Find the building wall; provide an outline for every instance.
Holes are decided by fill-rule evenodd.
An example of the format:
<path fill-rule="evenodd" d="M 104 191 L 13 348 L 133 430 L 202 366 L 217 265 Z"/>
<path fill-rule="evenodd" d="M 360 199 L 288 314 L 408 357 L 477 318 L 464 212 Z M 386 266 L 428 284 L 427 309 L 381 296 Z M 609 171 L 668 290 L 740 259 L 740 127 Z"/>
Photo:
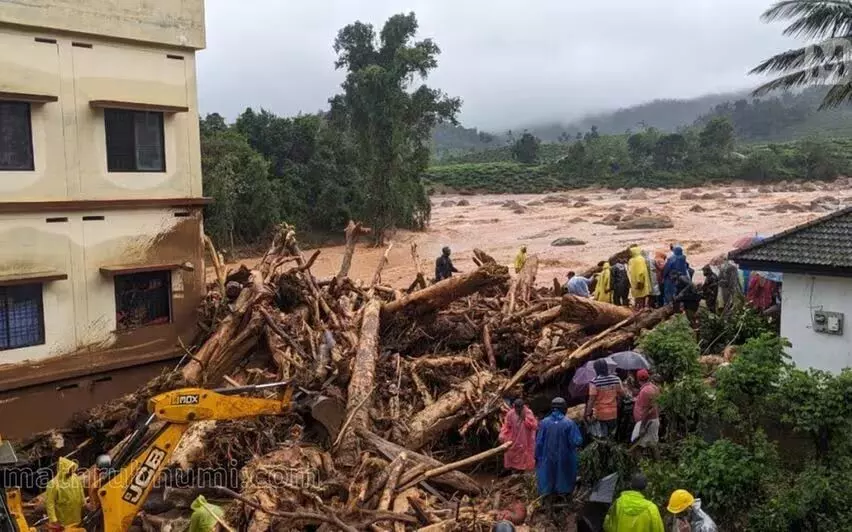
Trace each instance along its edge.
<path fill-rule="evenodd" d="M 804 369 L 810 367 L 837 373 L 846 367 L 852 367 L 852 278 L 798 275 L 785 273 L 783 286 L 782 301 L 781 334 L 790 340 L 792 346 L 789 352 L 797 366 Z M 820 310 L 844 313 L 844 334 L 839 336 L 813 332 L 812 312 Z"/>
<path fill-rule="evenodd" d="M 174 46 L 200 49 L 205 47 L 204 0 L 27 0 L 0 0 L 0 17 L 6 23 L 30 26 L 76 33 L 100 35 L 120 39 L 158 43 Z"/>
<path fill-rule="evenodd" d="M 200 149 L 194 51 L 184 49 L 167 49 L 88 37 L 84 39 L 62 34 L 1 26 L 6 17 L 0 0 L 0 92 L 49 95 L 58 97 L 58 101 L 31 105 L 35 171 L 0 173 L 0 201 L 23 201 L 198 197 L 202 196 Z M 120 101 L 189 108 L 187 112 L 164 114 L 164 132 L 166 171 L 162 173 L 111 173 L 107 171 L 106 142 L 103 111 L 88 105 L 93 100 Z M 36 42 L 35 38 L 56 40 L 56 42 Z M 91 45 L 91 49 L 73 43 Z"/>

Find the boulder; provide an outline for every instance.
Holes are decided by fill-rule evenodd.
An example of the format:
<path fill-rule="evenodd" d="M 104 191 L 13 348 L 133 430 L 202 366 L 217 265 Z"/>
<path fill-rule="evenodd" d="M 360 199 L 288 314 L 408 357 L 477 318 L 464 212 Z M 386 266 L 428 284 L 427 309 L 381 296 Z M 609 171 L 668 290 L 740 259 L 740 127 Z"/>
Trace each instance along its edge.
<path fill-rule="evenodd" d="M 637 207 L 631 213 L 633 217 L 638 217 L 651 215 L 651 210 L 647 207 Z"/>
<path fill-rule="evenodd" d="M 585 223 L 586 221 L 584 218 L 580 217 L 574 217 L 569 220 L 569 223 Z"/>
<path fill-rule="evenodd" d="M 804 192 L 814 192 L 819 190 L 819 189 L 816 184 L 809 182 L 805 182 L 800 185 L 800 190 Z"/>
<path fill-rule="evenodd" d="M 440 203 L 440 207 L 452 207 L 456 205 L 456 202 L 455 202 L 451 200 L 444 200 L 444 201 Z"/>
<path fill-rule="evenodd" d="M 697 194 L 691 191 L 683 191 L 680 195 L 680 200 L 692 201 L 701 199 L 701 197 Z"/>
<path fill-rule="evenodd" d="M 558 238 L 551 242 L 551 246 L 559 247 L 566 246 L 581 246 L 586 244 L 586 242 L 582 240 L 572 237 L 561 237 L 563 238 Z"/>
<path fill-rule="evenodd" d="M 622 218 L 622 215 L 618 213 L 612 213 L 607 215 L 602 219 L 596 222 L 596 224 L 607 225 L 618 225 Z"/>
<path fill-rule="evenodd" d="M 504 208 L 506 208 L 511 210 L 524 209 L 524 208 L 521 204 L 514 200 L 508 200 L 504 202 L 500 205 Z"/>
<path fill-rule="evenodd" d="M 626 195 L 626 200 L 645 200 L 649 199 L 647 194 L 644 190 L 638 189 L 632 191 Z"/>
<path fill-rule="evenodd" d="M 578 208 L 580 208 L 585 207 L 589 205 L 589 203 L 584 201 L 578 201 L 573 204 L 573 207 Z"/>
<path fill-rule="evenodd" d="M 559 194 L 555 195 L 549 195 L 540 200 L 545 203 L 557 203 L 570 204 L 577 201 L 577 198 L 573 198 L 566 194 Z"/>
<path fill-rule="evenodd" d="M 543 205 L 545 203 L 541 200 L 534 200 L 527 203 L 528 208 L 529 207 L 535 207 Z"/>
<path fill-rule="evenodd" d="M 470 206 L 470 202 L 468 200 L 464 199 L 462 199 L 455 205 L 460 206 Z"/>
<path fill-rule="evenodd" d="M 762 186 L 758 187 L 757 192 L 761 194 L 765 194 L 772 193 L 773 191 L 770 187 L 766 186 Z"/>
<path fill-rule="evenodd" d="M 698 204 L 694 204 L 689 210 L 690 212 L 701 213 L 706 212 L 706 209 L 700 205 Z"/>
<path fill-rule="evenodd" d="M 623 221 L 615 227 L 620 230 L 639 229 L 663 229 L 675 227 L 672 221 L 668 216 L 660 215 L 654 215 L 650 216 L 644 216 L 635 218 L 627 221 Z"/>
<path fill-rule="evenodd" d="M 726 199 L 726 194 L 720 191 L 710 192 L 702 194 L 700 199 L 705 200 L 713 200 Z"/>
<path fill-rule="evenodd" d="M 782 200 L 782 201 L 767 209 L 766 210 L 770 212 L 782 213 L 793 212 L 803 212 L 809 210 L 803 206 L 796 204 L 790 202 L 786 200 Z"/>

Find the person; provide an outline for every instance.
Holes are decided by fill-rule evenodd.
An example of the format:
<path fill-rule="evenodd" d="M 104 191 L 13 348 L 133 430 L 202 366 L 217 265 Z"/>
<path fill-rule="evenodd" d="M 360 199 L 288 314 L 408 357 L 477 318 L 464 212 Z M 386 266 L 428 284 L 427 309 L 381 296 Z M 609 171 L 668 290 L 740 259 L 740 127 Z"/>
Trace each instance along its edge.
<path fill-rule="evenodd" d="M 104 475 L 109 473 L 111 466 L 111 457 L 106 454 L 98 456 L 94 465 L 87 471 L 87 482 L 88 502 L 86 506 L 89 511 L 97 510 L 100 506 L 100 498 L 98 492 L 102 482 L 105 480 Z"/>
<path fill-rule="evenodd" d="M 648 265 L 639 247 L 634 246 L 630 248 L 631 257 L 628 263 L 628 271 L 631 288 L 631 295 L 633 296 L 635 307 L 640 310 L 646 305 L 647 299 L 651 292 L 651 286 Z"/>
<path fill-rule="evenodd" d="M 659 429 L 660 427 L 659 410 L 657 402 L 661 390 L 651 380 L 648 370 L 642 368 L 636 372 L 636 377 L 640 387 L 633 409 L 633 419 L 635 423 L 631 437 L 631 443 L 636 446 L 651 450 L 656 459 L 658 455 Z"/>
<path fill-rule="evenodd" d="M 199 495 L 192 503 L 190 507 L 192 511 L 188 532 L 212 532 L 217 529 L 218 521 L 224 517 L 224 512 L 222 508 L 216 505 L 208 503 L 206 499 L 203 495 Z"/>
<path fill-rule="evenodd" d="M 589 384 L 589 396 L 586 404 L 585 415 L 586 420 L 594 422 L 591 431 L 595 436 L 603 438 L 614 437 L 616 432 L 618 419 L 618 399 L 626 395 L 621 379 L 616 375 L 610 375 L 607 362 L 603 359 L 597 359 L 593 365 L 597 376 Z"/>
<path fill-rule="evenodd" d="M 568 280 L 565 285 L 565 292 L 569 294 L 581 297 L 590 298 L 591 296 L 589 289 L 590 279 L 576 275 L 574 271 L 569 271 L 567 277 Z"/>
<path fill-rule="evenodd" d="M 522 245 L 519 251 L 515 258 L 514 264 L 515 274 L 520 273 L 524 266 L 526 262 L 527 258 L 527 247 Z"/>
<path fill-rule="evenodd" d="M 667 260 L 663 270 L 665 303 L 672 303 L 673 299 L 676 294 L 676 277 L 671 276 L 673 271 L 680 275 L 690 276 L 690 268 L 685 255 L 684 255 L 682 247 L 678 245 L 672 248 L 672 254 Z"/>
<path fill-rule="evenodd" d="M 451 251 L 449 247 L 444 247 L 442 250 L 442 255 L 436 260 L 435 275 L 435 281 L 438 282 L 452 277 L 452 274 L 459 272 L 454 266 L 450 257 Z"/>
<path fill-rule="evenodd" d="M 647 251 L 643 251 L 643 256 L 646 262 L 651 291 L 647 299 L 647 305 L 650 309 L 659 305 L 657 303 L 660 297 L 660 290 L 655 262 L 651 257 L 650 252 L 646 250 Z"/>
<path fill-rule="evenodd" d="M 573 493 L 576 481 L 578 464 L 577 449 L 582 443 L 582 436 L 576 423 L 566 416 L 567 406 L 565 399 L 557 397 L 552 400 L 550 414 L 541 421 L 536 438 L 535 454 L 537 487 L 539 495 L 547 498 L 550 503 L 553 495 L 569 495 Z"/>
<path fill-rule="evenodd" d="M 504 452 L 504 466 L 507 471 L 516 472 L 530 471 L 535 469 L 535 439 L 538 422 L 531 410 L 525 405 L 522 399 L 518 398 L 513 402 L 513 407 L 506 415 L 499 434 L 499 440 L 502 444 L 510 440 L 514 444 Z"/>
<path fill-rule="evenodd" d="M 704 277 L 704 282 L 702 286 L 702 296 L 705 301 L 709 311 L 715 313 L 717 312 L 718 299 L 719 279 L 710 265 L 705 265 L 702 269 Z"/>
<path fill-rule="evenodd" d="M 709 515 L 701 509 L 701 500 L 696 498 L 686 490 L 679 489 L 674 491 L 670 497 L 667 509 L 675 518 L 674 532 L 717 532 L 717 527 L 715 523 Z"/>
<path fill-rule="evenodd" d="M 758 272 L 752 272 L 748 286 L 746 297 L 747 301 L 757 310 L 762 312 L 769 308 L 773 305 L 776 285 L 774 281 L 767 279 Z"/>
<path fill-rule="evenodd" d="M 672 270 L 671 275 L 676 291 L 676 294 L 673 300 L 674 312 L 679 313 L 682 305 L 689 320 L 693 327 L 697 329 L 697 313 L 701 298 L 700 294 L 689 277 Z"/>
<path fill-rule="evenodd" d="M 628 306 L 629 302 L 628 297 L 630 289 L 630 283 L 627 269 L 623 262 L 619 261 L 613 266 L 611 274 L 613 298 L 613 303 L 622 306 Z"/>
<path fill-rule="evenodd" d="M 502 520 L 494 524 L 492 528 L 492 532 L 515 532 L 515 526 L 510 521 L 506 520 Z"/>
<path fill-rule="evenodd" d="M 82 513 L 85 502 L 85 495 L 82 481 L 76 474 L 78 464 L 68 458 L 60 457 L 57 466 L 57 473 L 48 484 L 45 495 L 45 509 L 48 516 L 48 530 L 60 530 L 64 527 L 79 524 L 82 519 Z"/>
<path fill-rule="evenodd" d="M 726 260 L 720 268 L 719 279 L 719 289 L 722 300 L 722 312 L 727 315 L 733 308 L 737 296 L 742 294 L 742 290 L 739 277 L 739 272 L 736 264 L 732 261 Z"/>
<path fill-rule="evenodd" d="M 631 478 L 630 489 L 625 491 L 614 501 L 605 518 L 603 528 L 604 532 L 664 532 L 664 526 L 660 512 L 655 503 L 645 498 L 642 492 L 647 488 L 647 479 L 643 474 L 637 473 Z"/>
<path fill-rule="evenodd" d="M 594 293 L 594 296 L 597 301 L 608 303 L 612 303 L 613 299 L 611 269 L 609 262 L 603 262 L 600 273 L 598 277 Z"/>

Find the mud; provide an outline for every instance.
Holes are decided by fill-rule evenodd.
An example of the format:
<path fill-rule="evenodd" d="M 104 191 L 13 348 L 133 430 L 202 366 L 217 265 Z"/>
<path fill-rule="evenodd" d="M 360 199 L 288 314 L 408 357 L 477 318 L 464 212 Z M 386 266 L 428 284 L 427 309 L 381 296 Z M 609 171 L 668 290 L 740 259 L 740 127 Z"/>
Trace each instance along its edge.
<path fill-rule="evenodd" d="M 393 239 L 395 243 L 382 274 L 384 284 L 407 288 L 415 274 L 409 244 L 417 242 L 424 272 L 433 275 L 434 261 L 443 246 L 451 246 L 457 269 L 468 271 L 475 267 L 471 260 L 473 248 L 482 248 L 502 263 L 510 264 L 521 245 L 527 245 L 529 254 L 540 254 L 538 283 L 549 286 L 555 276 L 562 279 L 569 270 L 580 270 L 634 243 L 650 250 L 667 250 L 671 242 L 683 245 L 695 270 L 718 255 L 729 252 L 740 237 L 756 234 L 769 235 L 827 214 L 825 210 L 811 207 L 811 202 L 828 195 L 839 200 L 837 209 L 852 204 L 852 180 L 840 179 L 832 183 L 782 184 L 759 188 L 747 184 L 689 189 L 644 189 L 641 194 L 599 189 L 586 189 L 558 196 L 574 201 L 553 201 L 554 196 L 525 194 L 466 196 L 469 206 L 442 207 L 444 201 L 458 202 L 462 196 L 433 196 L 432 220 L 427 232 L 398 232 Z M 640 207 L 648 208 L 652 214 L 670 216 L 674 227 L 666 229 L 619 230 L 613 225 L 602 225 L 600 221 L 620 208 L 629 213 Z M 370 279 L 384 251 L 362 243 L 357 249 L 350 274 L 354 279 Z M 339 267 L 344 246 L 324 247 L 312 271 L 319 277 L 332 277 Z M 551 241 L 561 237 L 572 237 L 587 241 L 586 245 L 567 248 L 551 248 Z M 516 214 L 502 206 L 512 201 L 524 207 L 524 214 Z M 801 212 L 777 212 L 778 206 L 785 211 L 787 202 L 803 207 Z M 587 200 L 587 204 L 575 208 L 577 198 Z M 697 203 L 705 212 L 689 212 Z M 248 258 L 244 263 L 255 264 L 258 258 Z M 627 197 L 647 197 L 635 201 Z"/>

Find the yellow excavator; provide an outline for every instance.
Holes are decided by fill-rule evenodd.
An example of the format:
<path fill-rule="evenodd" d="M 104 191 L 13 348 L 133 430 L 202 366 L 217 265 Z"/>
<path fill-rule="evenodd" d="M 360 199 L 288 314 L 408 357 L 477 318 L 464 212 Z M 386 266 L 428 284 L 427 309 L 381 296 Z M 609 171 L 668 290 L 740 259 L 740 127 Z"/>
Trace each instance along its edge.
<path fill-rule="evenodd" d="M 126 444 L 112 462 L 110 469 L 101 476 L 101 484 L 97 491 L 101 507 L 87 516 L 79 526 L 65 527 L 65 532 L 83 532 L 87 530 L 99 530 L 105 532 L 126 532 L 165 468 L 183 435 L 193 422 L 207 420 L 230 420 L 267 415 L 281 415 L 291 408 L 292 389 L 286 381 L 268 384 L 211 390 L 200 388 L 184 388 L 157 395 L 148 401 L 149 418 L 133 432 Z M 24 520 L 19 490 L 6 490 L 6 510 L 18 532 L 35 532 Z M 285 388 L 279 399 L 246 397 L 241 394 L 279 388 Z M 150 426 L 157 421 L 164 421 L 163 426 L 152 435 L 148 435 Z"/>

